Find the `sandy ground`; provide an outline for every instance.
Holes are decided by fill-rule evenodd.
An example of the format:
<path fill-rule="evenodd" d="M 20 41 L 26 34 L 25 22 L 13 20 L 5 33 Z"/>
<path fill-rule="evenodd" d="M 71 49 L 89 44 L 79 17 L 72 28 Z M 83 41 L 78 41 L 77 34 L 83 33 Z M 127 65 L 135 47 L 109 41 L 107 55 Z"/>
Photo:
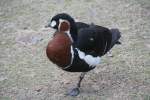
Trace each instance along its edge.
<path fill-rule="evenodd" d="M 0 0 L 0 100 L 150 100 L 150 0 Z M 43 28 L 51 17 L 60 12 L 66 12 L 72 15 L 77 20 L 89 23 L 93 22 L 93 23 L 111 28 L 119 28 L 122 33 L 122 37 L 121 39 L 122 45 L 114 47 L 112 51 L 113 57 L 104 56 L 100 65 L 98 66 L 92 71 L 88 73 L 83 81 L 80 95 L 76 97 L 71 97 L 63 95 L 67 92 L 68 88 L 69 89 L 75 85 L 78 79 L 79 73 L 71 73 L 65 72 L 58 68 L 48 60 L 45 53 L 45 49 L 48 42 L 51 38 L 53 30 L 48 30 Z"/>

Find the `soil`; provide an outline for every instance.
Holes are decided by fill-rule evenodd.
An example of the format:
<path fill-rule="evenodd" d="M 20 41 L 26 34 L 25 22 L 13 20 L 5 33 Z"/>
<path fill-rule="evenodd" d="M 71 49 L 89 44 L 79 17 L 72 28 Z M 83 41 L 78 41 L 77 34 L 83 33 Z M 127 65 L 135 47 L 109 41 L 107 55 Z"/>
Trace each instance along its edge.
<path fill-rule="evenodd" d="M 150 0 L 0 0 L 0 100 L 150 100 Z M 54 30 L 50 29 L 45 29 L 44 27 L 53 16 L 58 13 L 63 13 L 61 12 L 66 12 L 75 18 L 76 20 L 88 23 L 93 23 L 110 28 L 117 28 L 121 31 L 122 35 L 121 39 L 122 45 L 115 46 L 112 50 L 112 57 L 104 56 L 101 59 L 101 63 L 93 70 L 88 73 L 84 79 L 82 83 L 81 89 L 81 93 L 76 97 L 65 96 L 65 93 L 76 84 L 80 73 L 72 73 L 66 72 L 58 68 L 57 66 L 50 62 L 46 56 L 46 47 L 48 42 L 52 37 Z"/>

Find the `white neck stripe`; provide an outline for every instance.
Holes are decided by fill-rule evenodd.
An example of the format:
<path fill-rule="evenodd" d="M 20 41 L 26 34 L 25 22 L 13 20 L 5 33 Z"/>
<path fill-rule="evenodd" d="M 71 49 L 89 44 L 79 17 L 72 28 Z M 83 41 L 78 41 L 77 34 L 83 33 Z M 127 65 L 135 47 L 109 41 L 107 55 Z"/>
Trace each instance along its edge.
<path fill-rule="evenodd" d="M 64 70 L 68 68 L 72 65 L 74 58 L 74 53 L 72 45 L 71 46 L 70 50 L 71 48 L 71 61 L 69 65 L 63 68 Z"/>

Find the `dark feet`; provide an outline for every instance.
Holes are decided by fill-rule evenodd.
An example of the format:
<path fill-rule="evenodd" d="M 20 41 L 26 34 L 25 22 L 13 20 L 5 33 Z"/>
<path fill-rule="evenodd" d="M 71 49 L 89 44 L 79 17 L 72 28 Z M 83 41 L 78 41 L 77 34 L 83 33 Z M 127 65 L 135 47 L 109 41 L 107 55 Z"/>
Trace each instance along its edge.
<path fill-rule="evenodd" d="M 80 91 L 79 89 L 81 84 L 81 82 L 83 79 L 86 73 L 87 72 L 82 72 L 79 78 L 79 80 L 77 84 L 76 88 L 74 88 L 66 94 L 70 96 L 75 96 L 79 95 Z"/>
<path fill-rule="evenodd" d="M 68 92 L 67 95 L 72 96 L 76 96 L 80 93 L 79 88 L 73 88 L 70 92 L 69 90 L 69 94 Z"/>

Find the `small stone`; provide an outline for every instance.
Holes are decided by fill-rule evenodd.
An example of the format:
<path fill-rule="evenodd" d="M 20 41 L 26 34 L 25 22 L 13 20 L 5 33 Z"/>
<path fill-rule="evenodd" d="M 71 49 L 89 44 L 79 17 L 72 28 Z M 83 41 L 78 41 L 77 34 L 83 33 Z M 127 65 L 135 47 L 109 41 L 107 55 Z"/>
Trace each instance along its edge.
<path fill-rule="evenodd" d="M 32 37 L 31 43 L 34 44 L 36 44 L 38 42 L 44 40 L 39 36 L 34 36 L 36 37 Z"/>
<path fill-rule="evenodd" d="M 150 48 L 150 44 L 146 44 L 146 47 Z"/>
<path fill-rule="evenodd" d="M 27 27 L 22 28 L 25 30 L 29 28 Z"/>
<path fill-rule="evenodd" d="M 42 89 L 42 87 L 36 87 L 35 91 L 40 92 Z"/>
<path fill-rule="evenodd" d="M 6 77 L 0 77 L 0 81 L 3 81 L 9 79 Z"/>
<path fill-rule="evenodd" d="M 107 55 L 109 57 L 113 57 L 112 53 L 110 52 L 108 52 Z"/>
<path fill-rule="evenodd" d="M 3 40 L 0 44 L 4 45 L 6 42 L 4 41 Z"/>
<path fill-rule="evenodd" d="M 35 91 L 39 92 L 42 91 L 40 90 L 42 89 L 39 89 Z"/>

